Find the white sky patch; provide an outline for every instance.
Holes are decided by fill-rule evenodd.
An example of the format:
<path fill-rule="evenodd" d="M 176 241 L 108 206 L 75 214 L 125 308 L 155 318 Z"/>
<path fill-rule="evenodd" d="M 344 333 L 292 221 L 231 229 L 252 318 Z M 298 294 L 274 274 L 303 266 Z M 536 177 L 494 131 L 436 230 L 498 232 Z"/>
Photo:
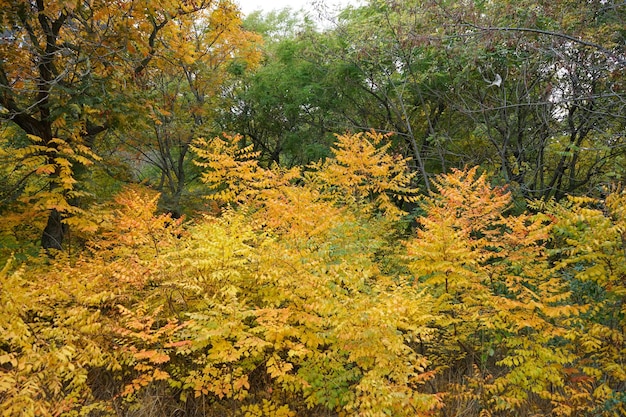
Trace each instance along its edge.
<path fill-rule="evenodd" d="M 254 11 L 259 10 L 266 12 L 283 9 L 289 7 L 295 11 L 302 9 L 310 12 L 314 11 L 316 7 L 322 4 L 331 9 L 340 9 L 348 5 L 358 5 L 363 2 L 360 0 L 235 0 L 240 6 L 244 16 Z"/>

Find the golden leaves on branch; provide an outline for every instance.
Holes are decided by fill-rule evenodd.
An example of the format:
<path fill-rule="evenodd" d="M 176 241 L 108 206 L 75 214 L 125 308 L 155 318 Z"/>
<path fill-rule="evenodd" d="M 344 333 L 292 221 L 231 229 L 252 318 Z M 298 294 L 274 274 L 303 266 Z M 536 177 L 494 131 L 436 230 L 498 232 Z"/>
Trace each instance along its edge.
<path fill-rule="evenodd" d="M 213 192 L 207 197 L 227 203 L 244 203 L 256 198 L 262 200 L 269 197 L 273 190 L 282 190 L 299 181 L 320 199 L 331 202 L 338 206 L 348 206 L 353 209 L 360 207 L 366 213 L 372 214 L 379 212 L 392 219 L 397 219 L 405 213 L 399 208 L 397 202 L 415 202 L 418 198 L 418 190 L 411 185 L 414 174 L 409 173 L 407 165 L 410 159 L 388 154 L 391 144 L 384 135 L 373 132 L 365 133 L 338 135 L 336 147 L 332 148 L 333 157 L 311 164 L 303 174 L 296 168 L 289 170 L 282 170 L 276 167 L 269 169 L 261 167 L 257 159 L 259 153 L 253 150 L 252 144 L 241 148 L 243 137 L 226 135 L 222 138 L 217 137 L 209 141 L 203 138 L 196 140 L 193 149 L 198 157 L 195 162 L 199 166 L 207 169 L 203 173 L 203 180 Z"/>
<path fill-rule="evenodd" d="M 371 131 L 363 133 L 338 135 L 336 145 L 331 149 L 333 156 L 324 160 L 310 165 L 311 173 L 307 173 L 307 179 L 322 191 L 338 201 L 349 204 L 363 204 L 366 212 L 380 211 L 386 216 L 392 219 L 397 219 L 406 213 L 399 209 L 396 202 L 416 202 L 418 190 L 412 186 L 412 181 L 416 174 L 408 171 L 408 163 L 411 159 L 388 153 L 392 143 L 388 140 L 389 136 Z"/>
<path fill-rule="evenodd" d="M 459 356 L 471 359 L 478 372 L 457 398 L 461 403 L 464 395 L 472 395 L 472 386 L 482 393 L 480 397 L 472 397 L 490 410 L 514 410 L 529 407 L 533 395 L 558 403 L 564 399 L 553 394 L 554 387 L 564 387 L 566 383 L 564 368 L 574 357 L 569 350 L 551 346 L 567 334 L 568 320 L 581 311 L 567 304 L 570 295 L 565 282 L 550 266 L 544 244 L 548 240 L 552 223 L 546 215 L 511 215 L 506 213 L 512 200 L 510 194 L 501 188 L 491 186 L 486 176 L 478 174 L 477 168 L 464 171 L 456 170 L 440 177 L 434 182 L 437 192 L 426 198 L 424 208 L 427 214 L 421 218 L 416 238 L 407 241 L 409 265 L 417 280 L 416 286 L 427 288 L 434 297 L 433 312 L 439 316 L 433 320 L 433 326 L 442 326 L 437 347 L 433 349 L 434 361 L 443 367 L 450 366 Z M 492 361 L 501 368 L 497 379 L 483 372 Z"/>

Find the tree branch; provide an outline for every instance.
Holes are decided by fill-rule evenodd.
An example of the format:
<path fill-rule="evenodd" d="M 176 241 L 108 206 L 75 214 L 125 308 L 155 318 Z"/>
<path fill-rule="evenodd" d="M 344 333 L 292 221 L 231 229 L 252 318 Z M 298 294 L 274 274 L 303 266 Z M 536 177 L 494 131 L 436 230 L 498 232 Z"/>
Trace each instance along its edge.
<path fill-rule="evenodd" d="M 599 44 L 592 42 L 563 33 L 550 31 L 541 29 L 521 27 L 497 27 L 489 26 L 485 27 L 470 23 L 465 23 L 465 25 L 485 32 L 514 32 L 531 33 L 549 36 L 563 39 L 582 45 L 593 48 L 614 59 L 622 66 L 626 66 L 626 58 L 623 57 L 607 49 Z"/>

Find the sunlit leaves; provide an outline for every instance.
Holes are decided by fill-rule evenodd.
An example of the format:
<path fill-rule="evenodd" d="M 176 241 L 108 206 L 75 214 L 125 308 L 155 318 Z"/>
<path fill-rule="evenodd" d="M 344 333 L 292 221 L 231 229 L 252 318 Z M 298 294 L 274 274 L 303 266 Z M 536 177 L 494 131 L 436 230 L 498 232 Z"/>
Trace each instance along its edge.
<path fill-rule="evenodd" d="M 399 218 L 403 213 L 393 201 L 402 201 L 413 202 L 417 200 L 417 191 L 412 185 L 412 180 L 416 173 L 409 173 L 407 165 L 410 159 L 390 153 L 391 144 L 383 134 L 372 132 L 338 135 L 336 147 L 332 148 L 333 157 L 310 165 L 314 172 L 310 178 L 320 189 L 332 195 L 337 199 L 346 203 L 359 204 L 365 202 L 365 210 L 380 210 L 387 216 L 394 219 Z"/>
<path fill-rule="evenodd" d="M 243 138 L 236 136 L 225 136 L 224 139 L 217 137 L 209 141 L 203 138 L 196 140 L 193 149 L 199 157 L 195 162 L 200 167 L 207 168 L 203 174 L 203 181 L 215 192 L 209 197 L 226 203 L 235 202 L 245 202 L 249 197 L 253 197 L 261 189 L 265 188 L 264 184 L 265 170 L 259 164 L 257 159 L 258 153 L 254 152 L 251 145 L 240 149 L 239 144 Z M 272 175 L 268 170 L 267 174 Z"/>
<path fill-rule="evenodd" d="M 569 350 L 557 347 L 557 341 L 566 335 L 565 320 L 577 311 L 563 306 L 568 297 L 564 282 L 551 274 L 543 242 L 548 239 L 549 225 L 546 217 L 523 214 L 515 216 L 505 214 L 512 197 L 504 190 L 490 186 L 485 175 L 478 175 L 476 168 L 442 176 L 434 183 L 439 192 L 426 199 L 426 215 L 421 219 L 416 238 L 407 242 L 411 269 L 416 275 L 419 286 L 425 286 L 436 298 L 432 311 L 438 314 L 432 325 L 440 328 L 433 351 L 437 363 L 445 369 L 464 356 L 475 364 L 477 373 L 466 388 L 476 385 L 483 391 L 481 399 L 486 407 L 495 411 L 528 408 L 531 394 L 558 402 L 561 398 L 552 392 L 553 387 L 563 387 L 566 382 L 562 367 L 574 358 Z M 501 368 L 499 377 L 494 378 L 485 370 L 493 360 Z"/>
<path fill-rule="evenodd" d="M 592 398 L 596 407 L 605 408 L 620 398 L 620 388 L 626 380 L 622 359 L 626 353 L 623 330 L 626 323 L 626 310 L 623 299 L 626 293 L 625 274 L 626 220 L 625 213 L 626 193 L 620 188 L 608 191 L 605 199 L 581 198 L 571 197 L 568 202 L 561 205 L 549 204 L 550 212 L 557 218 L 554 233 L 558 243 L 556 251 L 558 261 L 556 267 L 568 281 L 575 301 L 583 306 L 586 311 L 585 315 L 574 321 L 569 337 L 575 344 L 580 375 L 587 383 L 573 387 Z"/>
<path fill-rule="evenodd" d="M 32 144 L 16 148 L 7 147 L 0 150 L 0 160 L 17 182 L 14 191 L 17 195 L 21 194 L 20 200 L 28 204 L 32 216 L 53 209 L 66 215 L 66 223 L 74 225 L 78 231 L 94 230 L 94 225 L 87 220 L 84 211 L 71 202 L 88 194 L 76 187 L 77 181 L 74 171 L 76 166 L 89 167 L 100 158 L 80 141 L 69 142 L 60 138 L 54 138 L 46 142 L 40 137 L 33 135 L 26 135 Z M 10 183 L 6 186 L 14 185 Z"/>
<path fill-rule="evenodd" d="M 101 331 L 99 311 L 86 309 L 84 305 L 72 302 L 72 295 L 63 293 L 64 285 L 59 285 L 54 277 L 48 281 L 45 290 L 27 281 L 23 270 L 14 271 L 8 263 L 0 273 L 0 363 L 0 399 L 3 415 L 50 416 L 71 413 L 88 404 L 86 409 L 105 409 L 94 400 L 87 384 L 89 366 L 102 366 L 107 355 L 100 344 L 99 335 Z M 60 310 L 56 312 L 54 306 Z"/>

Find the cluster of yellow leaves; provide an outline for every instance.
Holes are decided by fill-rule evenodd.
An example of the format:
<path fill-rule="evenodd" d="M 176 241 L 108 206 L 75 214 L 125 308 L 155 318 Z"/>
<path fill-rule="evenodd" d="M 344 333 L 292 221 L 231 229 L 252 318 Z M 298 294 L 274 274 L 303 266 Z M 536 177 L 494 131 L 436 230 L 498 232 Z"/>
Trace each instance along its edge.
<path fill-rule="evenodd" d="M 155 215 L 157 194 L 147 190 L 130 188 L 118 196 L 114 204 L 102 207 L 90 215 L 98 222 L 99 232 L 88 244 L 89 250 L 77 259 L 71 259 L 60 254 L 54 259 L 31 259 L 27 268 L 13 270 L 8 264 L 0 275 L 0 399 L 3 415 L 50 416 L 86 414 L 96 409 L 104 415 L 113 415 L 115 406 L 112 400 L 116 395 L 133 393 L 133 388 L 166 378 L 166 374 L 157 366 L 169 359 L 157 350 L 140 347 L 143 336 L 147 337 L 146 345 L 162 334 L 179 329 L 175 324 L 166 324 L 151 337 L 150 322 L 143 316 L 153 317 L 139 309 L 131 313 L 125 305 L 135 308 L 139 301 L 160 304 L 155 295 L 147 297 L 146 289 L 163 278 L 162 270 L 164 259 L 158 257 L 158 251 L 175 243 L 181 229 L 167 216 Z M 101 385 L 96 376 L 101 373 L 116 376 L 117 381 L 111 381 L 109 386 Z M 129 371 L 137 372 L 127 383 L 122 377 Z M 144 376 L 149 369 L 152 380 Z M 104 394 L 108 401 L 100 401 Z M 142 328 L 141 323 L 150 323 Z"/>
<path fill-rule="evenodd" d="M 290 410 L 288 406 L 284 405 L 278 406 L 272 402 L 264 399 L 262 404 L 255 404 L 248 406 L 244 406 L 241 410 L 245 412 L 245 417 L 263 417 L 267 416 L 280 417 L 294 417 L 296 414 Z"/>
<path fill-rule="evenodd" d="M 457 171 L 440 177 L 435 183 L 438 192 L 427 198 L 425 208 L 427 215 L 419 219 L 421 225 L 415 238 L 407 242 L 411 270 L 415 273 L 418 287 L 424 288 L 435 297 L 431 312 L 435 315 L 432 323 L 438 330 L 437 336 L 430 341 L 431 357 L 444 371 L 456 368 L 461 360 L 467 361 L 473 369 L 473 376 L 464 389 L 477 390 L 468 396 L 472 403 L 493 411 L 532 410 L 537 397 L 558 404 L 567 400 L 562 394 L 567 381 L 566 367 L 575 357 L 560 341 L 567 335 L 567 320 L 582 310 L 567 304 L 569 294 L 564 283 L 550 267 L 544 245 L 549 236 L 550 223 L 545 215 L 504 215 L 511 202 L 510 194 L 502 189 L 490 187 L 485 175 L 479 175 L 475 168 L 467 171 Z M 501 368 L 497 375 L 492 374 L 494 365 Z"/>
<path fill-rule="evenodd" d="M 180 228 L 182 220 L 174 220 L 168 214 L 155 215 L 158 206 L 159 194 L 143 187 L 135 187 L 129 186 L 121 193 L 115 196 L 111 204 L 105 205 L 96 210 L 95 221 L 98 221 L 99 233 L 91 239 L 90 244 L 93 250 L 103 254 L 109 250 L 115 258 L 123 256 L 128 259 L 127 252 L 142 258 L 158 256 L 160 248 L 175 245 L 176 241 L 175 236 L 183 231 Z"/>
<path fill-rule="evenodd" d="M 260 154 L 254 151 L 252 145 L 241 148 L 242 137 L 237 135 L 233 136 L 224 134 L 222 138 L 218 137 L 208 140 L 202 138 L 195 140 L 192 148 L 196 154 L 195 164 L 205 169 L 202 175 L 202 180 L 214 192 L 207 197 L 224 203 L 247 203 L 257 198 L 262 191 L 278 187 L 297 175 L 298 170 L 284 173 L 279 170 L 275 172 L 260 166 L 257 158 Z"/>
<path fill-rule="evenodd" d="M 312 173 L 307 178 L 321 190 L 330 194 L 336 199 L 349 203 L 364 204 L 364 209 L 379 211 L 391 219 L 398 219 L 405 213 L 400 210 L 394 200 L 402 202 L 417 202 L 417 191 L 412 185 L 412 180 L 416 173 L 409 173 L 407 164 L 411 160 L 400 155 L 391 155 L 389 151 L 392 142 L 388 141 L 389 136 L 372 131 L 363 133 L 338 135 L 336 147 L 331 149 L 334 156 L 323 161 L 311 164 Z"/>
<path fill-rule="evenodd" d="M 202 179 L 214 193 L 208 197 L 226 203 L 250 203 L 252 199 L 283 199 L 286 208 L 298 203 L 286 191 L 293 182 L 302 182 L 306 187 L 298 187 L 298 193 L 304 188 L 310 203 L 315 199 L 330 202 L 338 207 L 345 206 L 353 210 L 361 210 L 368 214 L 381 213 L 390 220 L 397 220 L 405 213 L 398 206 L 397 202 L 414 202 L 418 200 L 418 190 L 412 186 L 413 173 L 408 173 L 409 158 L 389 154 L 390 143 L 387 136 L 374 132 L 338 135 L 336 147 L 330 148 L 333 156 L 310 165 L 304 174 L 297 168 L 287 170 L 262 168 L 257 160 L 259 153 L 254 151 L 252 145 L 241 147 L 243 137 L 224 135 L 223 139 L 218 137 L 211 140 L 201 139 L 196 140 L 193 149 L 197 156 L 195 163 L 205 169 Z"/>
<path fill-rule="evenodd" d="M 567 337 L 571 341 L 576 358 L 572 367 L 570 395 L 576 400 L 566 406 L 566 411 L 577 411 L 577 407 L 597 414 L 601 409 L 608 415 L 619 415 L 625 413 L 623 388 L 626 384 L 626 366 L 623 361 L 626 356 L 625 330 L 626 326 L 626 225 L 626 191 L 618 188 L 607 192 L 606 199 L 571 197 L 567 203 L 558 205 L 553 203 L 547 209 L 557 219 L 554 231 L 558 244 L 555 251 L 560 260 L 555 266 L 569 282 L 575 293 L 574 301 L 586 310 L 586 314 L 573 320 Z M 587 402 L 580 402 L 583 397 Z"/>
<path fill-rule="evenodd" d="M 101 333 L 103 329 L 101 312 L 97 309 L 88 307 L 89 301 L 76 302 L 81 295 L 76 286 L 77 280 L 63 274 L 45 276 L 34 284 L 23 269 L 13 270 L 8 263 L 0 273 L 0 388 L 1 416 L 59 416 L 81 408 L 86 413 L 95 410 L 103 410 L 108 407 L 94 400 L 88 387 L 88 368 L 106 366 L 108 355 Z"/>
<path fill-rule="evenodd" d="M 71 202 L 88 194 L 84 191 L 78 189 L 74 171 L 75 165 L 90 166 L 100 158 L 94 153 L 76 137 L 71 143 L 60 138 L 54 138 L 46 143 L 40 138 L 33 135 L 27 135 L 31 144 L 26 146 L 17 148 L 7 147 L 0 148 L 0 161 L 12 177 L 16 178 L 14 188 L 22 190 L 21 202 L 28 204 L 29 215 L 33 217 L 52 209 L 64 214 L 66 223 L 81 231 L 92 231 L 96 228 L 93 223 L 87 220 L 86 212 Z M 8 178 L 8 186 L 11 186 L 11 178 Z"/>
<path fill-rule="evenodd" d="M 167 364 L 170 360 L 170 355 L 166 352 L 178 345 L 171 342 L 164 344 L 162 348 L 157 349 L 151 348 L 163 339 L 171 339 L 173 334 L 181 329 L 185 325 L 177 325 L 173 319 L 169 319 L 165 325 L 155 323 L 162 308 L 158 307 L 149 314 L 142 308 L 132 311 L 118 304 L 121 315 L 121 326 L 114 331 L 122 337 L 118 341 L 123 352 L 127 354 L 129 359 L 126 365 L 132 365 L 137 374 L 130 383 L 125 386 L 121 395 L 127 397 L 131 396 L 154 381 L 161 381 L 170 379 L 169 373 L 161 368 L 163 364 Z"/>
<path fill-rule="evenodd" d="M 272 238 L 271 228 L 261 224 L 246 212 L 227 211 L 220 219 L 199 226 L 191 233 L 190 246 L 176 253 L 185 259 L 183 272 L 167 285 L 177 288 L 180 309 L 194 310 L 194 306 L 205 306 L 202 310 L 188 316 L 193 320 L 184 331 L 191 336 L 192 346 L 181 349 L 181 353 L 193 354 L 197 368 L 184 379 L 182 388 L 192 389 L 195 396 L 211 394 L 221 398 L 245 399 L 252 395 L 261 382 L 255 370 L 264 369 L 273 391 L 273 401 L 279 401 L 287 392 L 296 406 L 323 407 L 373 415 L 391 411 L 395 415 L 426 413 L 439 405 L 437 397 L 420 393 L 418 389 L 431 375 L 426 371 L 427 361 L 406 345 L 420 329 L 424 312 L 418 300 L 420 296 L 410 285 L 395 282 L 377 269 L 370 251 L 383 244 L 375 236 L 375 232 L 351 218 L 345 226 L 338 225 L 320 232 L 310 239 L 295 240 Z M 312 215 L 308 228 L 322 230 L 316 222 L 326 220 Z M 358 235 L 364 242 L 354 241 Z"/>

